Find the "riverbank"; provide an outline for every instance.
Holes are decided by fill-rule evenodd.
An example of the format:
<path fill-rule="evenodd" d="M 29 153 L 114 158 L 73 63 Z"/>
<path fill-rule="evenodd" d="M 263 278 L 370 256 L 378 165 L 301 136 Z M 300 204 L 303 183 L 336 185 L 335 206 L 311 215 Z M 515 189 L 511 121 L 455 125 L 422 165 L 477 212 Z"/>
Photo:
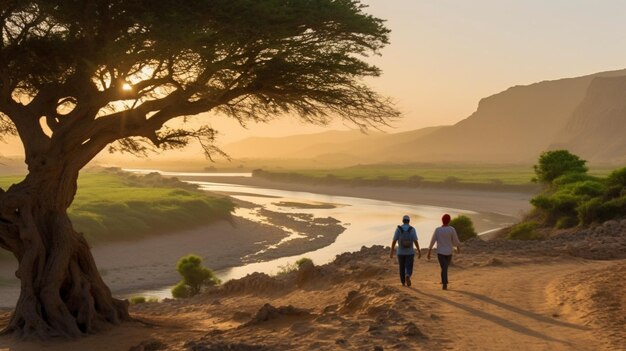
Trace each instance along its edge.
<path fill-rule="evenodd" d="M 293 262 L 271 262 L 279 257 L 292 257 L 323 248 L 328 248 L 346 228 L 351 228 L 351 233 L 335 248 L 324 254 L 321 260 L 326 262 L 339 253 L 356 250 L 362 245 L 383 244 L 388 242 L 388 233 L 397 219 L 397 213 L 404 213 L 406 209 L 401 206 L 390 211 L 389 203 L 373 203 L 358 201 L 354 203 L 367 206 L 369 216 L 375 216 L 370 227 L 350 219 L 343 224 L 332 216 L 348 211 L 363 214 L 361 207 L 347 206 L 332 201 L 345 199 L 331 197 L 329 203 L 304 201 L 268 196 L 255 196 L 268 201 L 255 204 L 237 199 L 237 193 L 224 193 L 231 196 L 238 207 L 230 222 L 223 220 L 211 225 L 157 235 L 144 235 L 140 240 L 126 240 L 118 242 L 97 242 L 93 249 L 93 254 L 105 280 L 115 294 L 128 297 L 136 292 L 160 290 L 176 283 L 179 278 L 174 268 L 178 258 L 193 252 L 204 258 L 204 264 L 216 271 L 227 268 L 270 261 L 262 271 L 269 272 L 281 265 Z M 400 200 L 419 204 L 421 200 L 432 203 L 436 200 L 441 204 L 470 208 L 493 201 L 500 195 L 499 209 L 505 208 L 504 201 L 512 202 L 508 210 L 512 211 L 521 205 L 504 194 L 449 191 L 439 193 L 422 194 L 414 198 L 415 194 L 403 192 L 397 196 Z M 11 307 L 19 293 L 18 280 L 14 277 L 15 263 L 12 258 L 0 264 L 0 300 L 3 306 Z M 376 197 L 377 191 L 391 201 L 399 201 L 386 189 L 348 189 L 349 195 Z M 476 222 L 477 229 L 485 228 L 492 229 L 503 220 L 500 215 L 481 215 L 481 220 Z M 424 246 L 441 210 L 417 208 L 416 213 L 434 210 L 434 222 L 422 224 L 424 228 L 421 232 Z M 218 178 L 210 177 L 211 181 L 246 183 L 252 178 Z M 309 187 L 295 190 L 339 192 L 346 189 L 322 189 Z M 389 213 L 381 218 L 382 205 Z M 271 188 L 281 188 L 280 184 L 266 184 Z M 372 237 L 375 232 L 378 237 Z M 260 269 L 256 266 L 250 269 Z"/>
<path fill-rule="evenodd" d="M 531 209 L 529 201 L 534 194 L 519 192 L 483 191 L 446 188 L 415 188 L 384 186 L 352 186 L 313 184 L 275 181 L 257 177 L 225 177 L 213 176 L 208 179 L 213 182 L 243 185 L 291 191 L 309 192 L 313 193 L 363 198 L 409 204 L 434 206 L 460 209 L 478 212 L 492 213 L 521 218 L 525 212 Z M 207 177 L 180 176 L 180 180 L 199 181 L 207 181 Z"/>
<path fill-rule="evenodd" d="M 150 236 L 140 240 L 104 243 L 93 247 L 92 253 L 104 280 L 116 296 L 127 296 L 137 292 L 162 289 L 175 284 L 181 278 L 175 269 L 177 261 L 183 256 L 193 253 L 203 257 L 204 265 L 214 270 L 219 270 L 291 255 L 298 255 L 327 246 L 345 229 L 334 220 L 329 218 L 312 218 L 302 237 L 289 240 L 290 233 L 284 229 L 299 225 L 297 221 L 275 213 L 265 213 L 266 222 L 257 222 L 235 216 L 228 221 L 222 220 L 207 226 L 165 234 Z M 12 308 L 19 295 L 19 282 L 14 276 L 17 266 L 15 260 L 2 260 L 0 264 L 0 308 Z"/>

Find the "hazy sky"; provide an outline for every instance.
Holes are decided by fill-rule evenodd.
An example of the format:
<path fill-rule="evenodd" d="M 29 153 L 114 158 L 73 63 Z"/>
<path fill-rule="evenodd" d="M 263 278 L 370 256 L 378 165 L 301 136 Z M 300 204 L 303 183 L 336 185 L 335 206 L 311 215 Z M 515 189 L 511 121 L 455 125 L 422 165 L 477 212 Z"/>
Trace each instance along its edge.
<path fill-rule="evenodd" d="M 405 130 L 434 125 L 452 124 L 470 115 L 477 106 L 479 99 L 499 92 L 511 86 L 567 77 L 572 77 L 603 71 L 626 68 L 626 1 L 621 0 L 399 0 L 362 0 L 371 7 L 366 11 L 386 20 L 391 31 L 391 44 L 383 52 L 383 56 L 371 59 L 383 70 L 383 76 L 369 82 L 379 91 L 394 98 L 404 115 L 404 119 L 396 123 L 396 130 Z M 286 118 L 268 125 L 250 125 L 248 130 L 241 128 L 236 122 L 217 117 L 211 117 L 212 125 L 220 131 L 219 145 L 251 136 L 273 136 L 324 130 L 304 125 L 291 118 Z M 345 128 L 340 122 L 329 127 L 334 129 Z M 2 151 L 12 151 L 7 145 L 1 145 Z"/>
<path fill-rule="evenodd" d="M 391 31 L 391 44 L 383 52 L 383 56 L 374 58 L 373 62 L 383 69 L 383 76 L 371 81 L 371 85 L 384 94 L 393 97 L 404 114 L 404 119 L 396 124 L 397 130 L 412 129 L 433 125 L 452 124 L 467 117 L 476 109 L 479 99 L 499 92 L 509 87 L 547 80 L 584 75 L 603 71 L 626 68 L 626 1 L 622 0 L 507 0 L 362 0 L 371 7 L 366 11 L 386 20 Z M 214 123 L 222 130 L 221 141 L 226 142 L 252 135 L 266 136 L 320 130 L 287 120 L 267 126 L 252 124 L 247 132 L 232 123 Z M 341 123 L 332 127 L 342 128 Z"/>

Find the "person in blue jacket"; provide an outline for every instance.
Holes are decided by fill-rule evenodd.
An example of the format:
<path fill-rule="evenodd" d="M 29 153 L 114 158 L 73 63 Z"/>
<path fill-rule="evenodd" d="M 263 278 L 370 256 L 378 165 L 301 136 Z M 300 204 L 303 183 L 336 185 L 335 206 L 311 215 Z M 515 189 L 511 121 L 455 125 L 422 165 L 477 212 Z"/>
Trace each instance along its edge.
<path fill-rule="evenodd" d="M 421 254 L 416 231 L 410 224 L 410 218 L 408 215 L 404 215 L 402 219 L 403 224 L 397 227 L 394 234 L 390 252 L 390 258 L 393 258 L 394 249 L 398 243 L 397 252 L 399 267 L 400 280 L 403 286 L 411 286 L 411 278 L 413 271 L 414 259 L 417 248 L 418 259 L 421 258 Z"/>

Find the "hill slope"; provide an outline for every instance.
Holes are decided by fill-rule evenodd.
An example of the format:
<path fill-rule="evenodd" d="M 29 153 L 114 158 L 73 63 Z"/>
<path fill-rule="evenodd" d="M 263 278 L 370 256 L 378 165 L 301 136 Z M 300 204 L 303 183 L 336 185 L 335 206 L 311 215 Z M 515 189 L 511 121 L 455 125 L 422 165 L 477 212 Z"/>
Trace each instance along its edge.
<path fill-rule="evenodd" d="M 252 138 L 226 146 L 225 150 L 236 158 L 291 158 L 323 160 L 334 155 L 354 163 L 401 162 L 442 162 L 533 163 L 542 151 L 560 146 L 568 148 L 595 162 L 623 163 L 626 152 L 626 117 L 626 69 L 594 74 L 580 77 L 541 82 L 524 86 L 516 86 L 481 100 L 476 111 L 467 118 L 452 126 L 427 128 L 395 134 L 374 133 L 367 135 L 357 132 L 330 132 L 281 138 Z"/>
<path fill-rule="evenodd" d="M 331 131 L 313 134 L 298 135 L 278 138 L 249 138 L 225 146 L 224 150 L 230 155 L 237 158 L 287 158 L 292 159 L 315 158 L 324 158 L 342 155 L 346 158 L 352 158 L 356 160 L 379 159 L 386 155 L 381 155 L 381 151 L 396 144 L 411 141 L 427 135 L 442 127 L 429 127 L 416 130 L 392 134 L 380 132 L 371 132 L 367 134 L 357 131 Z"/>
<path fill-rule="evenodd" d="M 598 77 L 593 79 L 583 101 L 574 112 L 572 117 L 553 145 L 552 148 L 566 148 L 590 161 L 615 161 L 622 164 L 626 163 L 626 76 L 618 77 Z"/>
<path fill-rule="evenodd" d="M 550 147 L 570 122 L 574 113 L 585 98 L 592 81 L 598 77 L 607 77 L 626 76 L 626 70 L 597 73 L 587 76 L 535 83 L 527 86 L 517 86 L 484 99 L 480 101 L 477 111 L 467 118 L 454 125 L 408 143 L 390 148 L 386 152 L 391 155 L 399 154 L 398 150 L 410 150 L 402 160 L 407 161 L 496 162 L 509 162 L 529 163 L 534 162 L 540 153 Z M 594 116 L 586 113 L 579 113 L 578 118 L 594 125 Z M 605 105 L 623 105 L 623 100 L 608 98 Z M 604 157 L 599 157 L 597 161 L 611 161 Z M 578 141 L 572 139 L 573 145 Z M 626 132 L 622 127 L 621 133 Z"/>

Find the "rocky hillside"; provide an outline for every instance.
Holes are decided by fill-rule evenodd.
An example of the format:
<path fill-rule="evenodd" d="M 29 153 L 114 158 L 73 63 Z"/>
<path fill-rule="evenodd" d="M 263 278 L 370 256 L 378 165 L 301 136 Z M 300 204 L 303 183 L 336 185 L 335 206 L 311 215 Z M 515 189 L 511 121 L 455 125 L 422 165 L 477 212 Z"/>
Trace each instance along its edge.
<path fill-rule="evenodd" d="M 597 77 L 593 79 L 582 102 L 574 112 L 572 117 L 558 137 L 552 147 L 568 149 L 590 161 L 601 161 L 612 160 L 622 164 L 626 164 L 626 76 L 618 77 Z"/>
<path fill-rule="evenodd" d="M 452 126 L 429 128 L 400 133 L 385 134 L 377 133 L 367 136 L 353 132 L 336 132 L 305 136 L 294 136 L 286 138 L 261 138 L 249 139 L 224 147 L 234 158 L 316 158 L 323 160 L 324 156 L 343 155 L 346 160 L 352 159 L 352 163 L 403 162 L 457 162 L 512 163 L 533 164 L 541 152 L 554 147 L 567 147 L 595 162 L 622 164 L 626 158 L 626 94 L 626 70 L 619 70 L 572 78 L 541 82 L 524 86 L 516 86 L 481 100 L 476 111 L 467 118 Z"/>

